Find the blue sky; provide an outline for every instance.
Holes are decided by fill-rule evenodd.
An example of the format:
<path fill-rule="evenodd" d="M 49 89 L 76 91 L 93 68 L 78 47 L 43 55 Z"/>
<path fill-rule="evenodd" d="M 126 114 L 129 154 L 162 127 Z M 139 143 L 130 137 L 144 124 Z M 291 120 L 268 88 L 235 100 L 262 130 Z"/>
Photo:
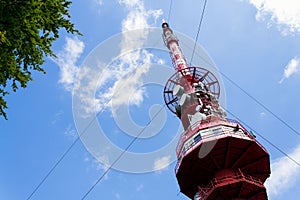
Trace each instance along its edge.
<path fill-rule="evenodd" d="M 26 199 L 63 153 L 73 142 L 81 128 L 80 123 L 76 122 L 76 94 L 78 82 L 85 74 L 84 69 L 91 59 L 97 61 L 109 53 L 109 48 L 105 54 L 98 54 L 97 47 L 101 49 L 106 41 L 111 41 L 111 36 L 138 28 L 160 27 L 161 19 L 168 18 L 170 1 L 159 1 L 125 0 L 115 1 L 87 0 L 73 2 L 71 9 L 72 20 L 84 36 L 71 36 L 62 31 L 61 38 L 54 44 L 53 49 L 58 55 L 57 59 L 47 59 L 43 66 L 48 74 L 33 73 L 34 80 L 28 87 L 8 96 L 8 121 L 1 120 L 0 135 L 1 164 L 0 169 L 0 199 Z M 281 2 L 273 0 L 235 0 L 225 1 L 209 0 L 207 6 L 198 42 L 208 53 L 220 71 L 225 74 L 241 87 L 300 132 L 299 114 L 300 54 L 300 4 L 292 0 Z M 135 130 L 125 130 L 128 124 L 118 124 L 117 119 L 119 108 L 125 105 L 131 117 L 130 122 L 137 123 L 141 131 L 149 120 L 148 112 L 153 115 L 160 108 L 152 104 L 163 104 L 162 86 L 151 84 L 140 87 L 147 82 L 142 77 L 148 77 L 154 65 L 172 66 L 166 51 L 153 50 L 125 53 L 109 65 L 101 75 L 88 76 L 99 88 L 95 91 L 84 90 L 85 93 L 94 92 L 94 99 L 88 99 L 83 106 L 88 114 L 103 111 L 98 115 L 97 120 L 107 138 L 123 150 L 132 139 L 132 134 L 137 134 Z M 111 170 L 85 199 L 124 199 L 128 200 L 143 199 L 187 199 L 184 195 L 180 195 L 174 172 L 175 163 L 168 164 L 171 158 L 169 154 L 164 154 L 150 165 L 144 166 L 137 160 L 122 160 L 118 170 Z M 100 153 L 97 161 L 91 153 L 94 149 L 85 143 L 83 139 L 76 144 L 31 199 L 81 199 L 91 186 L 112 162 L 110 158 Z M 226 107 L 255 130 L 300 163 L 300 137 L 293 132 L 223 77 L 223 86 L 226 93 Z M 267 149 L 271 156 L 272 174 L 267 183 L 269 199 L 294 199 L 300 195 L 299 184 L 300 180 L 299 167 L 258 136 L 257 138 Z M 147 153 L 161 149 L 173 139 L 180 123 L 166 108 L 159 117 L 163 123 L 156 122 L 145 131 L 145 135 L 156 134 L 148 138 L 140 138 L 130 147 L 130 152 Z M 203 2 L 187 1 L 173 1 L 169 24 L 174 30 L 191 38 L 195 38 L 202 8 Z M 139 173 L 126 172 L 124 165 L 137 167 Z M 121 35 L 122 40 L 120 48 L 126 49 L 126 38 Z M 94 143 L 100 149 L 109 149 L 106 145 Z M 124 87 L 121 93 L 115 93 L 114 88 Z M 114 102 L 109 101 L 114 95 L 118 96 Z M 156 125 L 161 126 L 159 131 L 155 132 Z M 165 78 L 166 74 L 161 72 L 160 77 Z M 92 128 L 89 133 L 97 134 Z M 158 41 L 162 45 L 161 34 Z M 149 66 L 148 62 L 155 63 Z"/>

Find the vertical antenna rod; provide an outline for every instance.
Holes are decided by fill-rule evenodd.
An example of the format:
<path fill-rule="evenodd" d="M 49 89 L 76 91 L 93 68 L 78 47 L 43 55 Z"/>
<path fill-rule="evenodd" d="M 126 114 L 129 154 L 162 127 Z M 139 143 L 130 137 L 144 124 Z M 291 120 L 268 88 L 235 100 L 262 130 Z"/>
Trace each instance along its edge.
<path fill-rule="evenodd" d="M 169 27 L 168 23 L 163 20 L 162 24 L 163 32 L 163 36 L 164 42 L 167 47 L 170 51 L 171 58 L 175 69 L 177 70 L 175 71 L 180 71 L 187 68 L 188 66 L 185 58 L 180 48 L 178 43 L 178 39 L 174 36 L 172 29 L 170 28 Z"/>

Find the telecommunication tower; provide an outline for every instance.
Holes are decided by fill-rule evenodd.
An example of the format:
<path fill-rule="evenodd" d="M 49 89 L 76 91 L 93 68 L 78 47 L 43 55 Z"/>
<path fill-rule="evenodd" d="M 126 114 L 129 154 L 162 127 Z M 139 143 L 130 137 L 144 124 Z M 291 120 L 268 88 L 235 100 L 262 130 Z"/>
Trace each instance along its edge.
<path fill-rule="evenodd" d="M 181 121 L 184 129 L 177 146 L 176 152 L 178 160 L 175 170 L 177 180 L 180 187 L 180 191 L 191 199 L 200 200 L 264 200 L 268 199 L 264 183 L 270 174 L 270 166 L 269 155 L 267 151 L 255 138 L 251 131 L 249 132 L 237 121 L 226 118 L 226 114 L 220 105 L 218 101 L 220 94 L 220 86 L 218 80 L 213 73 L 206 69 L 201 67 L 189 66 L 179 46 L 178 40 L 175 36 L 167 23 L 164 20 L 162 24 L 164 42 L 168 49 L 176 72 L 170 77 L 165 86 L 164 91 L 164 99 L 167 106 Z"/>

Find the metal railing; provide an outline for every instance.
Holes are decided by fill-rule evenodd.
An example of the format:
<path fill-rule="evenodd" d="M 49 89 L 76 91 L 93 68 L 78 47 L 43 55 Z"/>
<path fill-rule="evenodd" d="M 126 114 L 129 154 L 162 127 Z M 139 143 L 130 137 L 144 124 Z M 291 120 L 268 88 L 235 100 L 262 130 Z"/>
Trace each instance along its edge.
<path fill-rule="evenodd" d="M 259 179 L 257 178 L 244 173 L 239 169 L 238 170 L 238 171 L 231 175 L 226 176 L 218 178 L 213 178 L 209 184 L 206 187 L 202 188 L 203 187 L 198 187 L 199 189 L 201 199 L 204 200 L 213 192 L 215 188 L 219 187 L 226 184 L 232 184 L 238 182 L 245 181 L 256 185 L 260 187 L 264 188 L 263 182 Z"/>
<path fill-rule="evenodd" d="M 176 153 L 179 158 L 181 153 L 182 153 L 182 149 L 185 143 L 198 133 L 198 134 L 202 134 L 199 132 L 206 130 L 213 132 L 204 136 L 201 136 L 201 140 L 206 139 L 219 135 L 223 132 L 225 134 L 230 134 L 230 133 L 234 134 L 238 134 L 242 136 L 246 135 L 247 136 L 251 139 L 255 139 L 239 122 L 232 120 L 225 119 L 223 120 L 219 120 L 206 123 L 202 123 L 198 122 L 192 125 L 184 132 L 182 134 L 179 140 L 179 142 L 176 149 Z M 234 128 L 238 125 L 239 125 L 239 127 L 242 131 L 242 133 L 238 131 L 235 132 L 231 131 L 222 131 L 224 130 L 218 131 L 214 131 L 214 128 L 219 127 L 227 127 Z M 200 141 L 197 141 L 194 145 L 198 143 Z M 185 153 L 188 149 L 184 149 L 186 150 Z"/>
<path fill-rule="evenodd" d="M 204 120 L 200 122 L 200 121 L 193 124 L 188 127 L 182 134 L 179 140 L 179 142 L 176 149 L 177 156 L 179 156 L 179 153 L 182 147 L 183 143 L 184 143 L 198 132 L 201 130 L 202 130 L 214 127 L 215 126 L 220 125 L 220 122 L 223 122 L 222 119 L 218 118 L 217 120 L 212 120 L 210 117 L 208 120 Z"/>
<path fill-rule="evenodd" d="M 197 144 L 206 140 L 222 135 L 233 135 L 231 136 L 237 135 L 241 136 L 241 137 L 249 139 L 248 135 L 244 135 L 246 134 L 243 132 L 237 131 L 239 132 L 233 132 L 233 130 L 223 130 L 222 127 L 226 125 L 220 125 L 221 128 L 217 131 L 212 131 L 212 133 L 202 136 L 200 136 L 201 138 L 197 140 L 193 140 L 195 139 L 191 137 L 191 142 L 190 144 L 186 143 L 188 142 L 188 140 L 184 140 L 186 141 L 182 144 L 180 149 L 178 149 L 176 150 L 180 152 L 176 152 L 178 156 L 178 159 L 177 164 L 175 168 L 175 170 L 176 174 L 181 163 L 182 159 L 189 150 L 199 145 L 197 145 Z M 200 132 L 197 134 L 201 134 Z M 217 125 L 215 128 L 218 127 Z M 195 135 L 197 135 L 196 133 Z"/>
<path fill-rule="evenodd" d="M 189 126 L 188 129 L 183 132 L 179 140 L 178 144 L 176 148 L 176 152 L 178 160 L 175 169 L 176 174 L 183 158 L 189 150 L 196 146 L 201 142 L 208 139 L 222 135 L 230 135 L 234 136 L 238 135 L 244 138 L 250 139 L 255 142 L 266 152 L 267 151 L 256 139 L 253 135 L 249 133 L 245 127 L 237 121 L 232 119 L 225 119 L 213 117 L 209 117 L 206 121 L 197 122 Z M 216 132 L 217 127 L 226 127 L 235 128 L 238 127 L 242 131 L 226 130 L 222 128 Z M 206 131 L 204 130 L 212 131 L 209 134 L 201 135 L 201 131 Z M 200 133 L 200 139 L 194 140 L 194 138 Z M 190 139 L 190 144 L 187 143 Z"/>

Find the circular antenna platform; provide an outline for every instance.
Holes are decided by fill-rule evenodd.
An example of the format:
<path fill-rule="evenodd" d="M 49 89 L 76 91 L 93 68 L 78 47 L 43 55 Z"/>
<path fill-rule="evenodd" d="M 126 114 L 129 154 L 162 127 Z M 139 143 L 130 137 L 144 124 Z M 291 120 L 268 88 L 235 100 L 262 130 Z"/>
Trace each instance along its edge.
<path fill-rule="evenodd" d="M 182 70 L 178 71 L 171 76 L 167 82 L 164 89 L 164 99 L 165 103 L 169 109 L 169 110 L 175 114 L 176 114 L 176 110 L 175 106 L 178 106 L 179 104 L 180 99 L 183 94 L 181 90 L 188 87 L 194 86 L 194 83 L 198 83 L 201 82 L 212 95 L 217 99 L 220 97 L 220 87 L 219 82 L 213 73 L 204 68 L 198 67 L 189 67 Z"/>

